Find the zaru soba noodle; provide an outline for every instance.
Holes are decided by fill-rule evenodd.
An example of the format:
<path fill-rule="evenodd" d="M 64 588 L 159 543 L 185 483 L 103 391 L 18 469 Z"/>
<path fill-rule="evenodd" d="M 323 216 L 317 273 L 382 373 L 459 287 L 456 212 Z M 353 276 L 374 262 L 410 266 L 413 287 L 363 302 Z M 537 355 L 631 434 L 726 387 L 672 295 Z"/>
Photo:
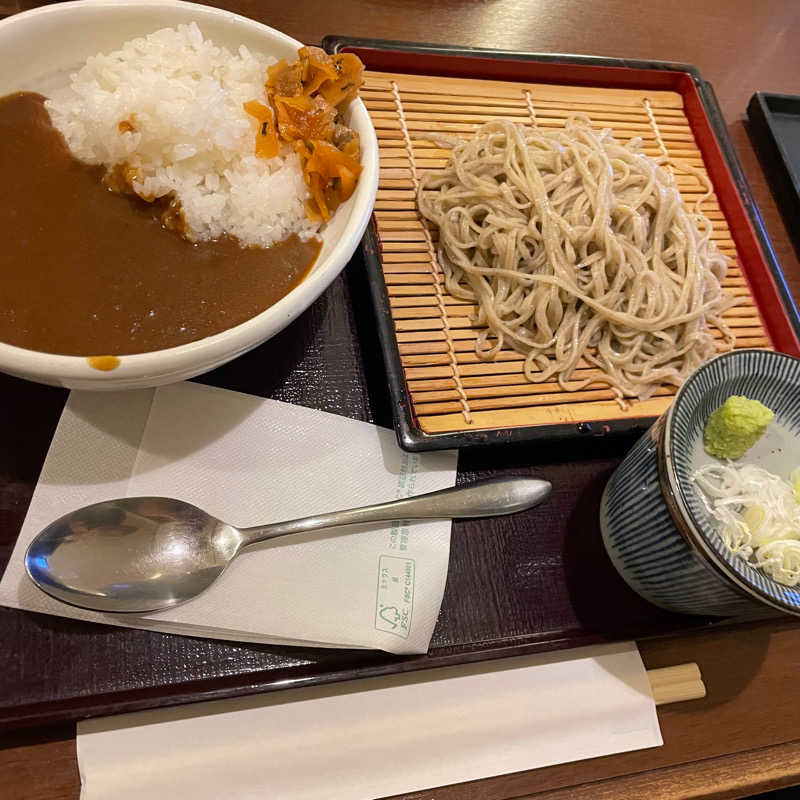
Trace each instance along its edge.
<path fill-rule="evenodd" d="M 478 304 L 476 325 L 485 326 L 475 345 L 480 358 L 491 361 L 505 344 L 526 355 L 524 370 L 529 381 L 544 382 L 556 378 L 563 390 L 578 390 L 592 383 L 607 383 L 624 405 L 624 397 L 646 399 L 664 384 L 680 385 L 690 373 L 720 350 L 733 347 L 733 335 L 721 316 L 736 301 L 719 287 L 727 269 L 727 260 L 713 242 L 711 221 L 684 205 L 673 177 L 661 163 L 642 154 L 639 138 L 622 145 L 607 131 L 593 131 L 587 119 L 573 116 L 562 130 L 544 130 L 496 120 L 479 127 L 474 137 L 455 143 L 446 169 L 421 176 L 417 203 L 422 214 L 439 228 L 439 257 L 449 294 Z M 672 166 L 696 175 L 711 192 L 707 179 L 691 167 Z M 576 368 L 589 365 L 600 369 L 581 373 Z M 721 331 L 716 341 L 711 328 Z"/>

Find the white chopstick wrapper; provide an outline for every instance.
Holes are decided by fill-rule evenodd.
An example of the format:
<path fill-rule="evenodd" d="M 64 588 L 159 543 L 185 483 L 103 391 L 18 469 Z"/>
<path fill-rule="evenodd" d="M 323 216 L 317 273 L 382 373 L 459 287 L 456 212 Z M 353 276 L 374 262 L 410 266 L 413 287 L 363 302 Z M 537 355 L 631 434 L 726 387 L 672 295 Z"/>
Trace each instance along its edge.
<path fill-rule="evenodd" d="M 78 758 L 82 781 L 82 800 L 169 800 L 174 799 L 365 800 L 662 744 L 662 740 L 646 674 L 634 642 L 604 646 L 332 685 L 91 720 L 78 725 Z"/>
<path fill-rule="evenodd" d="M 71 393 L 55 435 L 16 546 L 0 586 L 0 604 L 80 619 L 193 635 L 245 641 L 374 648 L 396 653 L 426 652 L 441 604 L 447 572 L 451 522 L 361 526 L 276 540 L 242 553 L 212 588 L 194 600 L 174 609 L 142 616 L 104 614 L 77 609 L 53 599 L 36 588 L 24 573 L 24 549 L 40 529 L 64 513 L 88 504 L 120 496 L 160 495 L 184 499 L 235 525 L 247 526 L 368 504 L 453 486 L 458 453 L 408 454 L 398 448 L 393 431 L 316 410 L 191 383 L 183 383 L 152 390 L 112 393 Z"/>

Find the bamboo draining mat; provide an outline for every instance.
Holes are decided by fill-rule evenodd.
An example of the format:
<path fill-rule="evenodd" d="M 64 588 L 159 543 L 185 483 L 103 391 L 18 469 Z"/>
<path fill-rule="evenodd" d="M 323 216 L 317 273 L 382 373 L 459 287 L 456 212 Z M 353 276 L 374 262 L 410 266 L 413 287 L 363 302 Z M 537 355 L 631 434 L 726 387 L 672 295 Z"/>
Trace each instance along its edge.
<path fill-rule="evenodd" d="M 586 114 L 596 129 L 610 128 L 620 141 L 641 136 L 645 153 L 654 157 L 665 155 L 704 170 L 704 164 L 684 111 L 681 95 L 673 92 L 547 85 L 367 72 L 361 94 L 377 132 L 380 157 L 380 177 L 375 213 L 383 269 L 398 346 L 415 418 L 425 434 L 659 416 L 668 406 L 675 391 L 667 386 L 646 402 L 631 402 L 629 410 L 621 410 L 609 388 L 597 383 L 576 392 L 565 392 L 555 383 L 531 384 L 522 373 L 523 355 L 504 348 L 493 362 L 480 361 L 475 352 L 476 329 L 469 320 L 475 306 L 451 297 L 444 288 L 440 270 L 433 255 L 438 232 L 424 225 L 416 209 L 414 185 L 419 171 L 443 168 L 450 153 L 425 137 L 441 133 L 469 134 L 489 119 L 506 118 L 546 128 L 562 127 L 569 114 Z M 738 347 L 772 347 L 737 261 L 737 253 L 715 195 L 701 206 L 714 225 L 713 239 L 732 262 L 724 286 L 745 300 L 725 315 L 736 335 Z M 674 173 L 685 201 L 691 206 L 704 191 L 697 177 Z M 575 372 L 575 379 L 598 372 L 586 365 Z"/>

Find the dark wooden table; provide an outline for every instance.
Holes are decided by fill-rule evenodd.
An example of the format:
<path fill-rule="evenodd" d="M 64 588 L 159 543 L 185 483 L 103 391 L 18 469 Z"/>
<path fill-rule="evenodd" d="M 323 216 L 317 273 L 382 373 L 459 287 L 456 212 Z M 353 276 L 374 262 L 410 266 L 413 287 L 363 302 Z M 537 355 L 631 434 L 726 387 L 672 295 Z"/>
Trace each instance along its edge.
<path fill-rule="evenodd" d="M 750 142 L 742 114 L 754 90 L 800 94 L 800 5 L 792 0 L 647 0 L 637 3 L 620 0 L 361 0 L 308 0 L 304 3 L 280 3 L 267 0 L 223 0 L 213 3 L 260 20 L 306 42 L 317 43 L 328 33 L 546 52 L 577 53 L 692 63 L 714 85 L 734 142 L 794 296 L 800 302 L 800 267 Z M 800 782 L 800 626 L 787 620 L 645 642 L 640 647 L 648 669 L 696 660 L 709 690 L 707 698 L 658 710 L 665 744 L 660 748 L 563 765 L 409 795 L 406 800 L 537 798 L 734 798 Z M 0 797 L 21 800 L 75 800 L 79 794 L 74 727 L 15 733 L 0 739 Z M 41 4 L 40 0 L 0 0 L 0 16 Z M 14 486 L 0 486 L 0 513 L 14 505 Z"/>

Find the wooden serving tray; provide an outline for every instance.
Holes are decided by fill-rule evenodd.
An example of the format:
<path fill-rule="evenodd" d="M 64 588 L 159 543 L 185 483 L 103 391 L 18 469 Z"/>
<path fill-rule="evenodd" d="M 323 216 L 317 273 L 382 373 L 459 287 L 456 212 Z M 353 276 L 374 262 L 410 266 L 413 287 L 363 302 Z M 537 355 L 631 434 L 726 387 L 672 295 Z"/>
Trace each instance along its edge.
<path fill-rule="evenodd" d="M 362 96 L 377 131 L 382 167 L 374 218 L 375 256 L 368 260 L 374 281 L 384 354 L 388 361 L 400 444 L 412 450 L 504 442 L 509 439 L 605 433 L 647 424 L 667 409 L 676 389 L 665 385 L 651 399 L 620 408 L 610 388 L 597 381 L 576 392 L 566 392 L 555 381 L 533 385 L 523 375 L 524 356 L 506 346 L 493 361 L 482 361 L 474 352 L 479 329 L 472 322 L 476 306 L 448 295 L 436 253 L 438 234 L 418 213 L 415 198 L 420 172 L 444 168 L 450 152 L 435 142 L 437 134 L 470 135 L 482 122 L 502 118 L 550 129 L 562 127 L 569 116 L 577 113 L 589 118 L 596 129 L 609 128 L 620 142 L 640 136 L 647 156 L 664 156 L 702 171 L 719 191 L 704 200 L 700 208 L 714 225 L 713 238 L 731 264 L 723 286 L 740 301 L 724 315 L 735 335 L 737 348 L 776 348 L 800 354 L 797 336 L 777 318 L 786 313 L 762 292 L 758 300 L 753 286 L 771 271 L 761 253 L 719 151 L 702 144 L 702 120 L 688 102 L 694 83 L 676 81 L 670 90 L 639 66 L 609 69 L 592 61 L 589 78 L 599 85 L 586 85 L 587 75 L 578 76 L 582 84 L 531 82 L 523 76 L 549 75 L 535 59 L 517 63 L 516 80 L 487 80 L 463 75 L 481 75 L 487 68 L 478 57 L 460 59 L 425 47 L 423 62 L 411 61 L 405 68 L 417 73 L 426 68 L 437 74 L 412 74 L 407 71 L 366 71 Z M 335 46 L 356 52 L 369 66 L 397 65 L 404 51 L 338 41 Z M 699 178 L 672 169 L 685 202 L 691 209 L 707 192 Z M 576 381 L 600 372 L 584 362 L 575 373 Z M 738 237 L 732 236 L 729 220 L 739 225 Z M 620 88 L 636 79 L 643 85 L 636 88 Z"/>
<path fill-rule="evenodd" d="M 507 447 L 461 451 L 458 481 L 498 475 L 531 475 L 553 481 L 553 494 L 546 504 L 521 514 L 499 518 L 454 523 L 447 586 L 429 653 L 401 658 L 382 652 L 251 645 L 104 626 L 0 607 L 0 729 L 47 724 L 121 712 L 476 661 L 624 639 L 638 639 L 741 622 L 676 615 L 659 610 L 634 594 L 614 570 L 603 549 L 598 523 L 599 498 L 607 480 L 635 439 L 635 431 L 609 439 L 590 436 L 567 442 L 510 443 Z M 381 349 L 375 345 L 373 273 L 359 254 L 308 311 L 268 343 L 200 379 L 206 383 L 315 408 L 390 427 L 393 411 Z M 0 376 L 0 571 L 10 556 L 67 394 L 62 390 Z"/>

